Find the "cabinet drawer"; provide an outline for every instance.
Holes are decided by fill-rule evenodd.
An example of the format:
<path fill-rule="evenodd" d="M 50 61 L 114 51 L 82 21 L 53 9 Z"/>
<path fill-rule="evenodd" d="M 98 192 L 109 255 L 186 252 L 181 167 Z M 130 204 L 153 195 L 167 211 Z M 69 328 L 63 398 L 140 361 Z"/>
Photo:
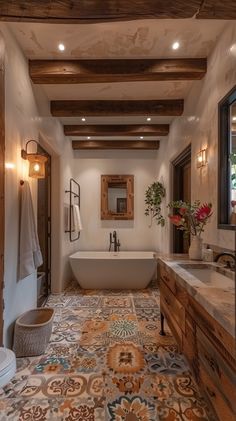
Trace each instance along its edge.
<path fill-rule="evenodd" d="M 165 304 L 172 316 L 175 320 L 183 332 L 185 332 L 185 309 L 183 305 L 177 300 L 171 291 L 165 284 L 162 280 L 160 286 L 160 291 L 162 300 Z"/>
<path fill-rule="evenodd" d="M 163 266 L 160 266 L 160 274 L 161 278 L 174 294 L 176 294 L 176 285 L 175 280 L 166 270 Z"/>
<path fill-rule="evenodd" d="M 168 307 L 162 297 L 161 295 L 160 304 L 161 312 L 162 312 L 175 339 L 181 351 L 182 349 L 182 332 L 180 328 L 173 317 L 172 316 L 172 311 L 170 311 Z"/>
<path fill-rule="evenodd" d="M 198 303 L 191 297 L 189 297 L 189 304 L 187 310 L 195 322 L 212 342 L 214 342 L 220 353 L 228 354 L 225 359 L 230 358 L 230 355 L 235 357 L 235 339 Z"/>
<path fill-rule="evenodd" d="M 229 406 L 225 400 L 223 396 L 211 379 L 211 378 L 208 373 L 202 365 L 200 363 L 200 377 L 202 385 L 202 388 L 206 396 L 210 402 L 215 411 L 218 416 L 220 421 L 230 421 L 234 420 L 236 415 Z"/>
<path fill-rule="evenodd" d="M 197 329 L 197 342 L 199 363 L 209 375 L 214 384 L 220 391 L 231 410 L 236 413 L 236 373 L 226 362 L 208 339 L 198 327 Z"/>

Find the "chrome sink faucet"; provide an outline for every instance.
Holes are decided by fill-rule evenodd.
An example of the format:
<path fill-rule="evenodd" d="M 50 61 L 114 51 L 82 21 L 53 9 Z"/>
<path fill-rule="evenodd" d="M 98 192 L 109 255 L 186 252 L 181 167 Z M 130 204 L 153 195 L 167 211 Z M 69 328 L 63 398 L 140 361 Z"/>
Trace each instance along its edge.
<path fill-rule="evenodd" d="M 115 231 L 112 232 L 114 233 L 110 233 L 110 239 L 109 250 L 110 252 L 113 244 L 114 246 L 114 252 L 118 252 L 120 249 L 120 245 L 121 245 L 119 240 L 117 236 L 117 232 Z"/>

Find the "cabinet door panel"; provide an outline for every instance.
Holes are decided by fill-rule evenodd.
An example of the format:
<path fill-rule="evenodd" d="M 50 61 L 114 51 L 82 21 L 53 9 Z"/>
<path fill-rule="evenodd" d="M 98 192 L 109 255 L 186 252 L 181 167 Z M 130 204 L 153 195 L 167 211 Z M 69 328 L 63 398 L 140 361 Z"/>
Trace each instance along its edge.
<path fill-rule="evenodd" d="M 160 274 L 161 278 L 166 284 L 170 289 L 175 296 L 176 293 L 175 280 L 172 275 L 168 273 L 162 265 L 160 268 Z"/>
<path fill-rule="evenodd" d="M 232 410 L 236 411 L 236 376 L 235 371 L 232 370 L 217 351 L 213 345 L 206 337 L 198 327 L 197 330 L 197 338 L 198 352 L 199 362 L 204 368 L 208 373 L 214 383 L 224 396 Z"/>
<path fill-rule="evenodd" d="M 218 416 L 221 421 L 230 421 L 234 420 L 236 415 L 231 409 L 218 389 L 216 385 L 212 382 L 211 378 L 208 373 L 205 369 L 203 365 L 200 364 L 200 378 L 202 387 L 207 397 Z"/>
<path fill-rule="evenodd" d="M 161 282 L 160 285 L 160 293 L 162 294 L 162 298 L 168 308 L 170 313 L 172 313 L 172 317 L 174 318 L 176 322 L 183 332 L 185 332 L 185 310 L 183 305 L 177 300 L 168 287 L 167 288 L 163 282 Z"/>
<path fill-rule="evenodd" d="M 164 315 L 166 319 L 170 329 L 180 349 L 181 351 L 182 349 L 182 332 L 180 328 L 176 322 L 175 319 L 173 319 L 172 315 L 168 307 L 163 299 L 163 297 L 161 297 L 160 305 L 161 309 L 161 311 Z"/>

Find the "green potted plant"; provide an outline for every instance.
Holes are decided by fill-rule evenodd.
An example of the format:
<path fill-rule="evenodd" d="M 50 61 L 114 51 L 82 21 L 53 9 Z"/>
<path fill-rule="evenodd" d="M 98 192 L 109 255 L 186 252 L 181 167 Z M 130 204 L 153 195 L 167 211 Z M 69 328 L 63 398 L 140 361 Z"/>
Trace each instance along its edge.
<path fill-rule="evenodd" d="M 155 218 L 157 224 L 163 226 L 165 225 L 165 220 L 162 214 L 161 213 L 161 206 L 162 200 L 165 196 L 165 189 L 162 183 L 157 181 L 157 182 L 152 183 L 147 189 L 145 195 L 145 202 L 146 206 L 145 213 L 146 216 L 150 216 L 151 220 L 150 224 L 149 226 L 153 225 L 152 224 L 153 219 Z"/>

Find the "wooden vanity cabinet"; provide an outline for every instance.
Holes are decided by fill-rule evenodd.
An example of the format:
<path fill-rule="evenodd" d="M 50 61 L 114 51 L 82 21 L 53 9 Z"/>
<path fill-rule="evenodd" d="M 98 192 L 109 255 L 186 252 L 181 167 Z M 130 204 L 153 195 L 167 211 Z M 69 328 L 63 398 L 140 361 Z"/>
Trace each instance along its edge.
<path fill-rule="evenodd" d="M 235 342 L 234 338 L 182 287 L 170 269 L 167 269 L 165 264 L 160 262 L 160 302 L 161 312 L 164 316 L 177 342 L 179 349 L 187 358 L 191 367 L 197 383 L 200 387 L 215 411 L 220 420 L 225 421 L 231 421 L 236 419 L 236 373 Z"/>

